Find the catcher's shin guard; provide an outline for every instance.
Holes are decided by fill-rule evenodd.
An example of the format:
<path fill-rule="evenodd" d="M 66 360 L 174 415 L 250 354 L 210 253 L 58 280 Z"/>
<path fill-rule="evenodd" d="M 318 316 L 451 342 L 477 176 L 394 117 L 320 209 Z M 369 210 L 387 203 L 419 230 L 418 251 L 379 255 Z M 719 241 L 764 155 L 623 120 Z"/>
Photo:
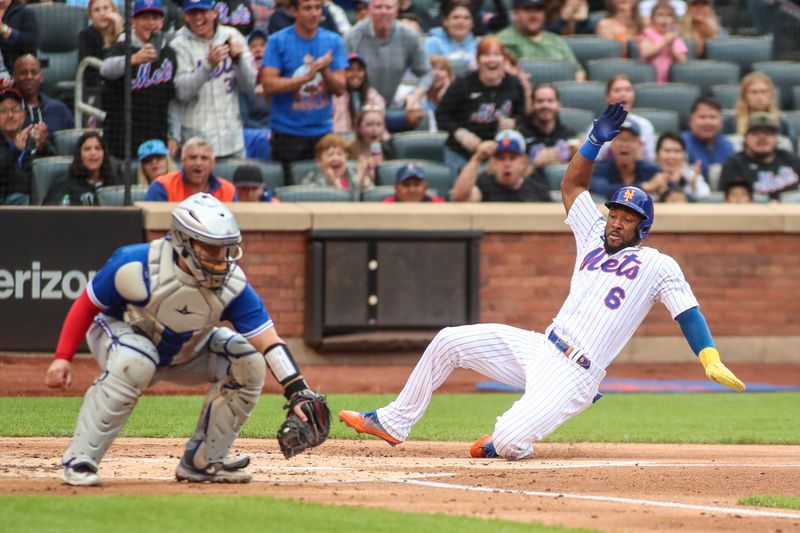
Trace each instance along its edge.
<path fill-rule="evenodd" d="M 184 461 L 198 469 L 205 469 L 210 464 L 222 463 L 242 427 L 254 410 L 264 384 L 266 365 L 263 355 L 257 352 L 242 336 L 224 328 L 220 328 L 214 334 L 209 342 L 209 348 L 218 355 L 223 355 L 230 360 L 230 369 L 227 377 L 210 388 L 194 435 L 186 445 Z"/>
<path fill-rule="evenodd" d="M 143 337 L 136 335 L 123 335 L 118 340 L 118 344 L 110 353 L 106 369 L 87 391 L 79 413 L 73 440 L 63 455 L 62 460 L 64 466 L 89 465 L 96 470 L 99 463 L 130 415 L 143 391 L 149 384 L 156 370 L 157 353 L 154 346 Z"/>

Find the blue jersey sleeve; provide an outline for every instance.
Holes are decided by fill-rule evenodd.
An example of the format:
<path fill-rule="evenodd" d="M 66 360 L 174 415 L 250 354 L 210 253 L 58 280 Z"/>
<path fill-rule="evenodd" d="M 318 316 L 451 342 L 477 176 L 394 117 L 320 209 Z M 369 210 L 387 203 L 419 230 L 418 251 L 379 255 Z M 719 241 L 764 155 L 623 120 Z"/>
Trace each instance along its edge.
<path fill-rule="evenodd" d="M 236 297 L 229 304 L 221 316 L 222 320 L 226 320 L 231 322 L 235 330 L 240 333 L 246 338 L 251 338 L 274 326 L 274 324 L 267 311 L 261 299 L 249 283 L 248 283 L 244 290 Z"/>
<path fill-rule="evenodd" d="M 347 68 L 349 63 L 348 61 L 343 39 L 339 35 L 335 34 L 331 36 L 332 42 L 333 57 L 332 59 L 331 70 L 342 70 Z"/>
<path fill-rule="evenodd" d="M 148 243 L 125 246 L 117 249 L 102 268 L 95 275 L 87 288 L 91 301 L 96 305 L 104 309 L 110 309 L 124 305 L 128 303 L 119 293 L 115 284 L 115 276 L 120 267 L 131 262 L 138 262 L 143 264 L 143 270 L 147 277 L 147 260 L 150 244 Z"/>
<path fill-rule="evenodd" d="M 265 67 L 275 68 L 279 73 L 283 74 L 282 53 L 284 37 L 278 32 L 268 39 L 265 53 L 262 62 L 262 66 Z"/>

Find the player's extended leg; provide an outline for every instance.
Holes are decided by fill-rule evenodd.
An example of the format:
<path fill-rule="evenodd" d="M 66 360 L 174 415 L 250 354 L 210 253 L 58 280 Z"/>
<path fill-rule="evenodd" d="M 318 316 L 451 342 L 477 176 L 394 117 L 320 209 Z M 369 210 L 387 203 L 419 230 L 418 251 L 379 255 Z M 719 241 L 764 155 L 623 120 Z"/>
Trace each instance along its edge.
<path fill-rule="evenodd" d="M 603 370 L 595 369 L 591 372 L 579 366 L 551 348 L 543 336 L 537 334 L 537 343 L 541 347 L 528 362 L 526 369 L 527 381 L 524 395 L 498 418 L 491 439 L 494 450 L 499 456 L 509 459 L 521 459 L 533 453 L 533 442 L 539 441 L 554 431 L 569 419 L 583 411 L 592 404 L 602 377 L 598 380 L 597 371 L 604 375 Z"/>
<path fill-rule="evenodd" d="M 96 473 L 101 460 L 132 412 L 141 394 L 149 384 L 155 372 L 158 359 L 157 350 L 150 340 L 134 332 L 130 326 L 119 320 L 99 314 L 87 334 L 87 340 L 92 353 L 104 371 L 87 391 L 79 413 L 73 440 L 63 454 L 62 461 L 65 467 L 62 478 L 65 483 L 73 485 L 96 485 L 101 483 L 101 477 Z"/>
<path fill-rule="evenodd" d="M 225 368 L 227 372 L 208 391 L 194 435 L 187 443 L 184 454 L 176 470 L 176 479 L 194 482 L 248 483 L 252 476 L 243 469 L 250 460 L 226 461 L 227 455 L 241 429 L 252 413 L 259 399 L 265 381 L 266 363 L 263 355 L 257 352 L 244 337 L 227 328 L 217 328 L 208 341 L 209 360 L 213 365 L 215 361 L 228 363 L 214 366 Z"/>
<path fill-rule="evenodd" d="M 360 413 L 341 411 L 340 420 L 360 432 L 370 433 L 382 438 L 392 445 L 406 440 L 413 426 L 423 415 L 429 404 L 432 393 L 441 385 L 455 368 L 467 368 L 514 387 L 524 388 L 526 381 L 523 359 L 531 353 L 534 336 L 532 332 L 501 324 L 480 324 L 447 328 L 440 331 L 427 347 L 398 397 L 388 405 L 374 412 Z"/>

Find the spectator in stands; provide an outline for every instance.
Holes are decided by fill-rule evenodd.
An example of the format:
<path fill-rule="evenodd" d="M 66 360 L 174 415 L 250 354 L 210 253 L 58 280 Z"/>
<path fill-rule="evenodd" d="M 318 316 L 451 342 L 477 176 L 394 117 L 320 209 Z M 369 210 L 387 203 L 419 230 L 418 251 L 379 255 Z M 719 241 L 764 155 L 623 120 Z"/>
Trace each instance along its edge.
<path fill-rule="evenodd" d="M 685 191 L 686 190 L 676 183 L 669 183 L 664 191 L 659 195 L 659 201 L 663 203 L 687 203 L 695 201 L 695 199 Z"/>
<path fill-rule="evenodd" d="M 503 52 L 506 59 L 506 64 L 505 69 L 507 74 L 515 77 L 521 82 L 525 98 L 525 114 L 530 114 L 531 112 L 532 95 L 531 74 L 524 70 L 519 65 L 519 60 L 504 47 Z"/>
<path fill-rule="evenodd" d="M 415 4 L 413 0 L 398 0 L 398 18 L 401 18 L 405 15 L 412 15 L 418 22 L 421 32 L 427 34 L 435 24 L 433 19 L 430 15 L 425 7 Z"/>
<path fill-rule="evenodd" d="M 280 162 L 283 166 L 285 176 L 290 176 L 290 163 L 297 160 L 313 158 L 317 142 L 325 135 L 333 131 L 333 96 L 345 92 L 345 71 L 347 59 L 342 38 L 337 34 L 319 27 L 322 10 L 322 0 L 291 0 L 297 17 L 294 25 L 272 35 L 268 42 L 262 70 L 263 84 L 266 95 L 272 97 L 270 116 L 270 126 L 272 138 L 272 159 Z"/>
<path fill-rule="evenodd" d="M 629 77 L 623 74 L 617 74 L 608 80 L 606 87 L 606 100 L 608 104 L 620 102 L 628 113 L 627 120 L 637 125 L 643 145 L 643 158 L 651 161 L 655 161 L 655 147 L 657 138 L 653 124 L 647 119 L 633 112 L 635 100 L 635 88 Z M 600 151 L 598 159 L 611 157 L 613 143 L 606 143 Z M 591 125 L 586 133 L 591 129 Z"/>
<path fill-rule="evenodd" d="M 721 29 L 713 6 L 710 0 L 689 0 L 687 9 L 680 22 L 680 32 L 683 38 L 687 42 L 694 42 L 696 58 L 704 57 L 705 51 L 705 44 L 708 40 L 726 36 L 728 33 Z"/>
<path fill-rule="evenodd" d="M 448 4 L 442 17 L 441 26 L 432 28 L 424 45 L 425 54 L 429 57 L 433 55 L 443 56 L 450 61 L 462 62 L 474 69 L 476 57 L 478 41 L 471 32 L 474 25 L 468 3 L 455 1 Z"/>
<path fill-rule="evenodd" d="M 258 74 L 254 91 L 239 91 L 239 108 L 243 123 L 243 131 L 245 140 L 246 158 L 269 160 L 271 155 L 271 146 L 269 122 L 270 101 L 266 99 L 260 71 L 266 49 L 267 35 L 266 31 L 260 28 L 255 28 L 247 37 L 247 43 L 253 58 L 253 66 Z"/>
<path fill-rule="evenodd" d="M 302 184 L 323 187 L 328 187 L 350 191 L 355 199 L 359 198 L 362 191 L 372 188 L 375 182 L 375 176 L 369 172 L 366 157 L 359 158 L 359 166 L 357 172 L 347 165 L 347 154 L 348 142 L 336 134 L 328 134 L 321 139 L 316 147 L 317 170 L 311 172 L 302 179 Z"/>
<path fill-rule="evenodd" d="M 174 171 L 158 177 L 152 182 L 145 195 L 145 201 L 156 201 L 179 202 L 198 192 L 205 192 L 224 202 L 231 202 L 237 200 L 235 188 L 231 182 L 223 178 L 218 177 L 213 174 L 213 169 L 215 165 L 213 146 L 205 140 L 199 137 L 190 138 L 182 147 L 182 169 Z"/>
<path fill-rule="evenodd" d="M 658 179 L 662 179 L 665 184 L 659 192 L 663 195 L 671 187 L 684 191 L 688 197 L 694 200 L 704 199 L 710 195 L 710 187 L 703 177 L 701 170 L 701 161 L 697 161 L 692 165 L 687 164 L 686 157 L 687 153 L 683 139 L 679 134 L 672 132 L 666 132 L 658 138 L 656 164 L 662 168 L 662 176 L 657 176 Z"/>
<path fill-rule="evenodd" d="M 469 160 L 459 173 L 451 193 L 453 201 L 488 202 L 551 202 L 546 181 L 534 168 L 527 156 L 525 141 L 521 133 L 515 130 L 503 130 L 498 133 L 494 140 L 482 141 Z M 479 174 L 480 166 L 488 160 L 487 170 Z"/>
<path fill-rule="evenodd" d="M 460 3 L 467 3 L 470 9 L 474 23 L 473 33 L 477 36 L 482 36 L 498 32 L 509 25 L 508 10 L 507 4 L 502 0 L 493 0 L 488 9 L 484 11 L 484 0 L 440 0 L 439 13 L 441 14 L 447 11 L 448 5 L 453 2 Z"/>
<path fill-rule="evenodd" d="M 352 52 L 348 57 L 348 66 L 345 71 L 346 88 L 343 93 L 333 98 L 333 132 L 338 133 L 346 133 L 353 132 L 356 118 L 365 105 L 369 105 L 385 109 L 385 103 L 383 97 L 370 84 L 365 61 L 362 57 Z"/>
<path fill-rule="evenodd" d="M 577 133 L 564 125 L 560 120 L 559 115 L 561 104 L 558 90 L 554 85 L 547 83 L 535 85 L 532 92 L 532 113 L 525 116 L 520 125 L 520 132 L 524 135 L 528 149 L 528 155 L 536 168 L 540 169 L 549 164 L 564 163 L 569 161 L 573 153 L 569 144 L 569 139 L 576 137 Z"/>
<path fill-rule="evenodd" d="M 218 24 L 218 12 L 212 8 L 214 0 L 184 0 L 184 20 L 186 25 L 179 29 L 170 45 L 175 52 L 177 60 L 174 82 L 178 107 L 178 115 L 181 125 L 181 141 L 197 136 L 203 136 L 212 147 L 217 157 L 243 157 L 245 153 L 243 130 L 239 108 L 237 91 L 254 91 L 256 75 L 249 49 L 243 36 L 236 29 Z"/>
<path fill-rule="evenodd" d="M 643 29 L 643 25 L 636 0 L 606 0 L 606 15 L 597 22 L 595 33 L 599 37 L 617 40 L 620 44 L 621 57 L 628 57 L 628 41 L 636 39 Z"/>
<path fill-rule="evenodd" d="M 223 25 L 235 28 L 244 36 L 249 35 L 253 30 L 255 26 L 255 16 L 249 0 L 216 0 L 214 8 L 218 13 L 218 22 Z"/>
<path fill-rule="evenodd" d="M 503 51 L 503 46 L 498 37 L 490 36 L 482 39 L 477 52 L 478 70 L 470 72 L 454 81 L 450 86 L 441 101 L 436 113 L 438 128 L 449 133 L 445 148 L 445 162 L 457 172 L 463 167 L 476 151 L 481 141 L 492 140 L 499 130 L 515 128 L 521 123 L 525 109 L 525 97 L 522 85 L 517 78 L 506 73 L 506 61 Z"/>
<path fill-rule="evenodd" d="M 795 154 L 777 147 L 777 137 L 780 124 L 773 114 L 757 111 L 750 116 L 744 141 L 744 149 L 730 157 L 723 165 L 720 178 L 720 187 L 724 190 L 733 182 L 745 182 L 751 185 L 754 192 L 767 195 L 771 200 L 779 200 L 781 192 L 797 189 L 800 178 L 800 160 Z"/>
<path fill-rule="evenodd" d="M 547 4 L 545 21 L 546 19 L 545 29 L 553 33 L 564 36 L 579 34 L 594 34 L 594 28 L 591 20 L 589 16 L 589 5 L 587 0 L 548 0 Z"/>
<path fill-rule="evenodd" d="M 575 77 L 576 81 L 582 81 L 586 79 L 586 73 L 565 40 L 560 36 L 548 31 L 544 31 L 546 0 L 514 0 L 514 25 L 505 29 L 497 34 L 504 46 L 519 59 L 526 58 L 536 58 L 565 61 L 571 63 L 574 67 L 576 72 Z"/>
<path fill-rule="evenodd" d="M 133 154 L 137 147 L 149 139 L 160 139 L 167 142 L 172 155 L 176 154 L 179 146 L 178 139 L 169 139 L 169 104 L 175 95 L 174 76 L 177 59 L 174 50 L 165 44 L 160 32 L 163 28 L 165 11 L 161 0 L 136 0 L 133 8 L 131 46 L 131 136 L 130 153 Z M 112 46 L 102 64 L 101 74 L 105 81 L 103 101 L 108 114 L 104 126 L 104 136 L 109 152 L 119 159 L 125 159 L 125 145 L 124 82 L 126 45 L 121 40 Z"/>
<path fill-rule="evenodd" d="M 640 51 L 640 56 L 642 61 L 653 65 L 657 83 L 665 83 L 669 81 L 669 72 L 673 63 L 684 63 L 687 59 L 688 48 L 678 32 L 676 26 L 677 18 L 674 9 L 669 0 L 658 0 L 652 11 L 651 24 L 646 27 L 638 37 L 637 41 Z"/>
<path fill-rule="evenodd" d="M 11 69 L 12 73 L 17 57 L 26 54 L 36 54 L 39 46 L 39 25 L 35 13 L 25 7 L 25 2 L 18 0 L 0 0 L 0 42 L 0 52 L 7 68 Z"/>
<path fill-rule="evenodd" d="M 429 118 L 429 131 L 438 131 L 439 128 L 435 116 L 436 111 L 443 98 L 454 79 L 454 74 L 449 62 L 444 56 L 433 55 L 429 57 L 432 70 L 432 81 L 431 85 L 425 94 L 425 98 L 420 102 L 420 106 L 425 110 Z"/>
<path fill-rule="evenodd" d="M 279 201 L 267 187 L 261 169 L 255 165 L 240 165 L 234 172 L 232 180 L 235 187 L 239 202 L 254 202 L 279 203 Z"/>
<path fill-rule="evenodd" d="M 88 13 L 90 24 L 80 32 L 78 38 L 79 60 L 83 60 L 87 56 L 103 60 L 107 52 L 124 30 L 124 22 L 115 3 L 110 0 L 90 0 L 88 6 Z M 85 71 L 84 82 L 90 93 L 98 91 L 101 83 L 100 71 L 90 68 Z"/>
<path fill-rule="evenodd" d="M 369 3 L 369 0 L 354 0 L 355 17 L 357 23 L 369 17 L 368 7 Z"/>
<path fill-rule="evenodd" d="M 31 188 L 31 163 L 36 158 L 56 154 L 48 141 L 47 128 L 43 123 L 33 124 L 23 127 L 24 117 L 23 98 L 15 88 L 6 88 L 0 91 L 0 131 L 4 142 L 0 142 L 0 205 L 26 205 L 30 202 Z"/>
<path fill-rule="evenodd" d="M 595 163 L 590 190 L 594 194 L 610 199 L 614 192 L 621 187 L 628 185 L 633 185 L 640 188 L 646 192 L 658 195 L 667 188 L 667 180 L 660 167 L 646 160 L 641 159 L 642 147 L 643 143 L 638 125 L 627 119 L 620 129 L 620 133 L 616 136 L 612 142 L 613 157 Z"/>
<path fill-rule="evenodd" d="M 331 17 L 334 21 L 339 34 L 344 35 L 349 32 L 352 26 L 347 13 L 343 7 L 331 0 L 325 0 L 324 6 L 327 7 Z"/>
<path fill-rule="evenodd" d="M 724 189 L 724 199 L 726 203 L 753 203 L 753 189 L 751 183 L 744 181 L 732 181 L 728 183 Z"/>
<path fill-rule="evenodd" d="M 394 188 L 396 193 L 382 200 L 383 203 L 416 202 L 422 202 L 443 203 L 444 199 L 434 194 L 429 194 L 427 180 L 423 168 L 415 163 L 410 163 L 399 168 L 396 174 Z"/>
<path fill-rule="evenodd" d="M 8 69 L 5 65 L 5 63 L 1 52 L 0 55 L 0 90 L 11 86 L 13 82 L 10 74 Z"/>
<path fill-rule="evenodd" d="M 359 170 L 363 170 L 367 177 L 374 183 L 377 178 L 377 167 L 380 163 L 394 158 L 395 152 L 391 139 L 387 137 L 387 131 L 385 126 L 384 111 L 380 108 L 366 105 L 356 118 L 356 137 L 347 150 L 349 159 L 359 161 Z"/>
<path fill-rule="evenodd" d="M 756 71 L 745 76 L 740 83 L 740 90 L 735 109 L 735 115 L 726 117 L 723 126 L 723 131 L 727 133 L 734 133 L 740 135 L 745 135 L 748 129 L 749 119 L 752 114 L 757 112 L 768 113 L 779 123 L 779 133 L 794 140 L 796 137 L 796 133 L 789 122 L 779 112 L 775 94 L 775 88 L 771 80 L 766 74 Z"/>
<path fill-rule="evenodd" d="M 77 142 L 67 176 L 57 181 L 50 187 L 42 205 L 49 205 L 94 206 L 98 205 L 96 192 L 99 188 L 117 184 L 117 173 L 111 155 L 106 149 L 101 133 L 96 130 L 90 130 L 83 133 Z"/>
<path fill-rule="evenodd" d="M 283 29 L 292 26 L 296 23 L 296 12 L 297 6 L 292 3 L 292 0 L 279 0 L 275 2 L 276 4 L 276 9 L 270 18 L 267 30 L 268 35 L 272 35 Z M 340 33 L 339 28 L 329 10 L 328 5 L 323 4 L 321 18 L 319 23 L 319 27 L 335 33 Z"/>
<path fill-rule="evenodd" d="M 365 60 L 367 67 L 367 72 L 372 84 L 384 99 L 385 102 L 392 102 L 395 94 L 405 73 L 409 70 L 420 79 L 419 85 L 422 90 L 427 90 L 431 83 L 430 68 L 419 36 L 398 22 L 398 0 L 371 0 L 368 7 L 370 18 L 360 21 L 345 37 L 345 42 L 348 52 L 357 54 Z"/>
<path fill-rule="evenodd" d="M 74 122 L 73 115 L 64 103 L 59 100 L 51 98 L 40 90 L 43 82 L 42 68 L 39 59 L 32 54 L 23 54 L 17 58 L 14 68 L 13 84 L 23 97 L 23 108 L 25 112 L 25 119 L 24 126 L 36 123 L 44 123 L 47 127 L 48 132 L 51 136 L 57 131 L 74 128 Z"/>
<path fill-rule="evenodd" d="M 689 130 L 682 133 L 682 138 L 685 144 L 689 163 L 700 162 L 702 175 L 708 178 L 709 166 L 722 163 L 736 152 L 731 142 L 722 134 L 722 120 L 721 107 L 717 101 L 709 97 L 700 97 L 694 102 L 689 119 Z"/>
<path fill-rule="evenodd" d="M 148 186 L 159 176 L 178 170 L 174 162 L 170 156 L 169 151 L 165 143 L 160 139 L 150 139 L 141 144 L 138 148 L 137 155 L 139 163 L 137 174 L 136 183 Z"/>

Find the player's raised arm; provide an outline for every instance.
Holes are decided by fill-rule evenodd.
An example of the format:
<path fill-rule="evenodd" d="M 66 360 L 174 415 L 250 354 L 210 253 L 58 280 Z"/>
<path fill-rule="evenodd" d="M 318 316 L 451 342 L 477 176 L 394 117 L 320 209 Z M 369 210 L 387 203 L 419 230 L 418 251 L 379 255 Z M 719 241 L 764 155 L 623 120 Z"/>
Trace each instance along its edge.
<path fill-rule="evenodd" d="M 603 144 L 613 139 L 620 132 L 620 127 L 628 116 L 621 103 L 609 104 L 598 118 L 594 120 L 593 127 L 589 134 L 588 138 L 584 144 L 571 160 L 561 184 L 563 201 L 567 214 L 578 195 L 587 190 L 591 181 L 594 162 Z"/>

